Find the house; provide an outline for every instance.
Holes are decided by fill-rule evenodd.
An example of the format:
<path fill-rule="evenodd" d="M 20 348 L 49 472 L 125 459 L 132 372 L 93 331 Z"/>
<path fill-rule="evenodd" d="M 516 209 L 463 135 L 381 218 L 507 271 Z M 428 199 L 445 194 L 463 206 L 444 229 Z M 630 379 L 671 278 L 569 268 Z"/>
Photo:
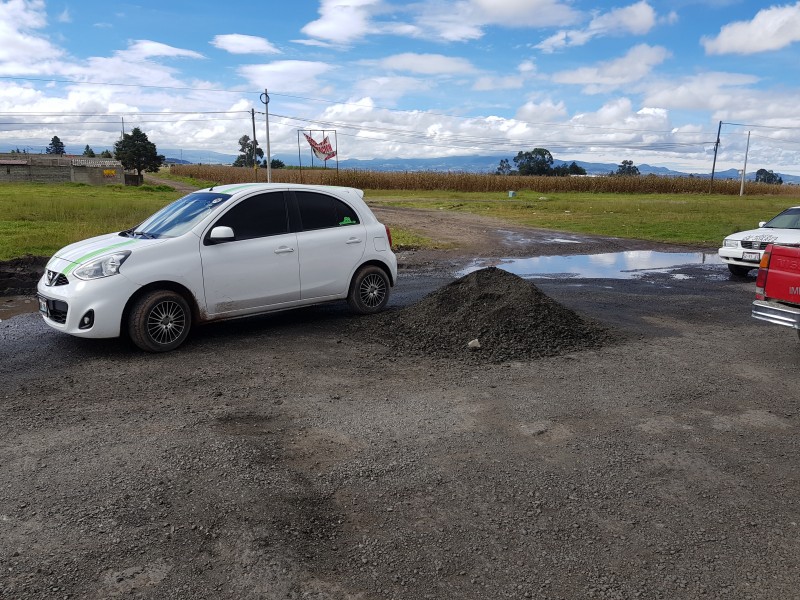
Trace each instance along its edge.
<path fill-rule="evenodd" d="M 0 182 L 19 182 L 24 181 L 53 183 L 66 182 L 83 183 L 93 185 L 125 184 L 124 169 L 119 161 L 111 159 L 91 158 L 80 155 L 67 155 L 0 153 Z"/>

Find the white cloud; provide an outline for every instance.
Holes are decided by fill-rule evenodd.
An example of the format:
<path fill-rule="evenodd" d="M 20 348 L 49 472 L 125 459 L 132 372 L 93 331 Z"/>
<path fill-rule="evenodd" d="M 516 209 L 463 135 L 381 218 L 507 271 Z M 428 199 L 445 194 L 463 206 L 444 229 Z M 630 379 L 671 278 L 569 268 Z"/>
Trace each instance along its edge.
<path fill-rule="evenodd" d="M 563 101 L 554 102 L 553 100 L 548 99 L 541 102 L 529 101 L 519 108 L 516 113 L 516 118 L 522 121 L 533 123 L 537 123 L 548 122 L 562 119 L 567 116 L 567 112 L 566 107 Z"/>
<path fill-rule="evenodd" d="M 751 21 L 739 21 L 724 26 L 715 38 L 704 37 L 701 41 L 707 54 L 713 55 L 734 54 L 748 55 L 762 52 L 778 50 L 800 41 L 800 1 L 793 5 L 775 6 L 759 11 Z"/>
<path fill-rule="evenodd" d="M 71 23 L 72 21 L 71 15 L 68 7 L 65 7 L 63 11 L 58 15 L 57 20 L 62 23 Z"/>
<path fill-rule="evenodd" d="M 266 88 L 278 90 L 290 90 L 298 93 L 319 92 L 320 84 L 317 78 L 333 69 L 331 65 L 325 63 L 312 61 L 285 60 L 262 64 L 240 66 L 236 71 L 252 85 L 258 88 Z"/>
<path fill-rule="evenodd" d="M 556 73 L 553 77 L 554 82 L 590 86 L 585 89 L 586 93 L 597 93 L 603 89 L 614 88 L 640 80 L 649 74 L 654 67 L 660 64 L 670 56 L 669 51 L 662 47 L 643 44 L 634 47 L 623 57 L 613 60 L 599 63 L 594 66 Z"/>
<path fill-rule="evenodd" d="M 586 28 L 560 31 L 541 42 L 535 47 L 547 53 L 551 53 L 564 47 L 584 45 L 594 38 L 616 35 L 643 35 L 649 32 L 655 25 L 657 20 L 655 12 L 648 2 L 643 0 L 629 6 L 612 10 L 607 13 L 594 17 Z"/>
<path fill-rule="evenodd" d="M 758 82 L 758 77 L 726 72 L 706 72 L 676 80 L 666 80 L 652 83 L 648 88 L 643 101 L 650 105 L 660 106 L 675 110 L 690 110 L 713 111 L 728 105 L 733 106 L 737 104 L 748 95 L 747 89 Z"/>
<path fill-rule="evenodd" d="M 475 82 L 471 88 L 475 91 L 489 91 L 502 90 L 519 89 L 523 87 L 525 79 L 520 75 L 500 76 L 480 76 Z"/>
<path fill-rule="evenodd" d="M 478 39 L 483 36 L 483 29 L 488 26 L 519 27 L 548 27 L 569 25 L 580 21 L 580 13 L 574 10 L 569 3 L 556 0 L 504 0 L 500 3 L 496 0 L 456 0 L 445 2 L 433 2 L 420 5 L 420 11 L 416 18 L 416 24 L 419 29 L 417 36 L 450 41 L 466 41 Z"/>
<path fill-rule="evenodd" d="M 44 2 L 40 0 L 11 0 L 0 4 L 0 12 L 4 15 L 0 19 L 0 75 L 38 74 L 42 72 L 46 63 L 59 58 L 64 54 L 62 50 L 50 43 L 46 37 L 39 35 L 38 31 L 46 26 L 47 22 Z"/>
<path fill-rule="evenodd" d="M 203 55 L 195 51 L 178 48 L 161 43 L 148 40 L 135 40 L 126 50 L 116 53 L 121 56 L 130 61 L 143 60 L 155 57 L 199 58 L 204 58 Z"/>
<path fill-rule="evenodd" d="M 266 39 L 261 37 L 239 34 L 225 34 L 215 36 L 210 44 L 218 48 L 233 54 L 281 54 L 280 50 Z"/>
<path fill-rule="evenodd" d="M 458 57 L 451 57 L 438 54 L 428 54 L 402 53 L 379 60 L 376 64 L 382 68 L 397 71 L 404 71 L 421 74 L 434 75 L 443 75 L 471 73 L 475 71 L 474 66 L 466 59 Z"/>
<path fill-rule="evenodd" d="M 319 11 L 320 18 L 307 24 L 302 28 L 302 32 L 310 37 L 324 40 L 337 44 L 347 44 L 359 39 L 369 32 L 371 26 L 370 21 L 372 14 L 381 4 L 380 0 L 322 0 Z"/>

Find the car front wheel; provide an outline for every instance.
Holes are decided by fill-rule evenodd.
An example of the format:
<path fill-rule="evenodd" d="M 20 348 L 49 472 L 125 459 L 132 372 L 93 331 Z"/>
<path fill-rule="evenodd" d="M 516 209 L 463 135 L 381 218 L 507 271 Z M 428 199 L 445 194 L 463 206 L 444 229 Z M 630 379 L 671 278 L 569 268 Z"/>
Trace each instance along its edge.
<path fill-rule="evenodd" d="M 191 311 L 187 302 L 181 295 L 167 290 L 157 290 L 144 295 L 136 301 L 131 310 L 128 323 L 130 339 L 141 349 L 150 352 L 164 352 L 172 350 L 181 345 L 188 336 L 191 325 Z"/>
<path fill-rule="evenodd" d="M 363 267 L 357 271 L 352 281 L 347 299 L 351 309 L 360 314 L 371 314 L 379 312 L 384 309 L 389 299 L 390 282 L 388 276 L 381 268 L 369 265 Z"/>
<path fill-rule="evenodd" d="M 737 277 L 746 277 L 752 268 L 742 266 L 729 264 L 728 267 L 731 274 Z"/>

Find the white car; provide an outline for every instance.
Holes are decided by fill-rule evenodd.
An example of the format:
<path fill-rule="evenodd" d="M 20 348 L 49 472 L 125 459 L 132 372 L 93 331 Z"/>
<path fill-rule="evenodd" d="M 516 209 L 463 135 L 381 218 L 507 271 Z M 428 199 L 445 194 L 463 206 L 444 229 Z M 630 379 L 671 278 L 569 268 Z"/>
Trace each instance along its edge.
<path fill-rule="evenodd" d="M 347 300 L 353 310 L 367 315 L 384 309 L 397 276 L 397 260 L 391 249 L 390 230 L 379 222 L 363 200 L 362 190 L 341 187 L 265 183 L 215 186 L 192 193 L 172 203 L 129 230 L 88 239 L 63 248 L 51 258 L 37 288 L 40 310 L 46 323 L 58 331 L 81 337 L 108 338 L 127 332 L 138 347 L 151 352 L 169 351 L 183 343 L 194 323 L 241 317 L 343 299 Z"/>
<path fill-rule="evenodd" d="M 769 221 L 759 223 L 759 228 L 735 233 L 725 238 L 722 246 L 718 251 L 719 256 L 728 267 L 732 274 L 738 276 L 746 276 L 749 271 L 758 267 L 762 256 L 767 245 L 774 243 L 783 245 L 796 246 L 800 245 L 800 205 L 786 209 Z"/>

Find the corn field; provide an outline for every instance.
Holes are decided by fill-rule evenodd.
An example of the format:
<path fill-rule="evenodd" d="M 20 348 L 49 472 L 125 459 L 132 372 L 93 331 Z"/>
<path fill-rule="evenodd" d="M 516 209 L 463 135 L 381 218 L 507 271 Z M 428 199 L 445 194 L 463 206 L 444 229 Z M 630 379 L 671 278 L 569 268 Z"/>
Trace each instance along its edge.
<path fill-rule="evenodd" d="M 511 190 L 529 190 L 540 193 L 581 192 L 585 193 L 694 194 L 709 193 L 710 180 L 693 177 L 664 177 L 652 175 L 632 177 L 609 176 L 587 177 L 548 177 L 501 175 L 459 172 L 386 172 L 358 170 L 310 169 L 273 169 L 272 181 L 278 183 L 299 183 L 343 186 L 369 190 L 435 190 L 465 192 L 505 192 Z M 266 170 L 227 166 L 203 165 L 172 165 L 169 170 L 173 175 L 222 184 L 266 181 Z M 749 195 L 777 195 L 800 196 L 800 188 L 790 185 L 771 185 L 746 181 L 745 192 Z M 712 191 L 716 194 L 740 195 L 740 180 L 714 180 Z"/>

